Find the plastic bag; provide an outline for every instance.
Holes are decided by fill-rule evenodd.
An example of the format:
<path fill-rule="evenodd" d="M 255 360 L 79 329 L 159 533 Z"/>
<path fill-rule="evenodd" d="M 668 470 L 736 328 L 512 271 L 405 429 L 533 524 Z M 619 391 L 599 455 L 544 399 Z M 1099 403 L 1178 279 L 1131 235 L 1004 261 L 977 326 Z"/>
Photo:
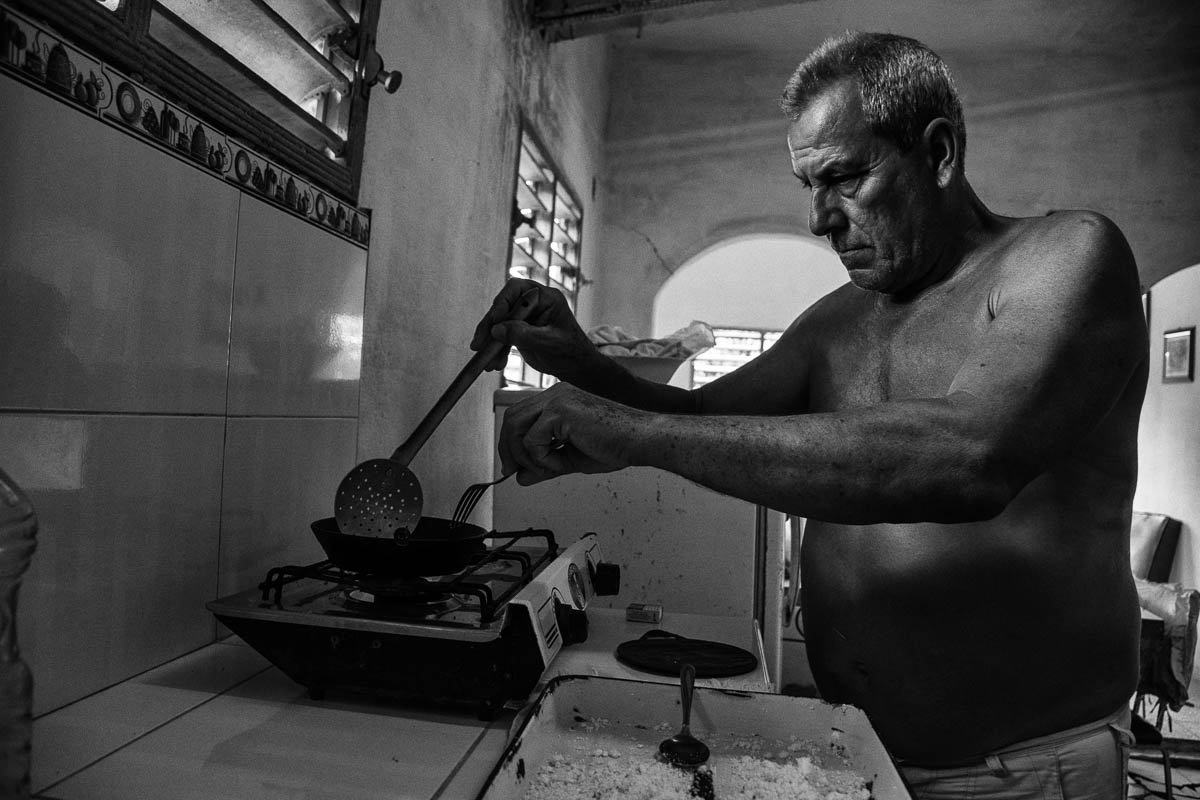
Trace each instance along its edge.
<path fill-rule="evenodd" d="M 667 358 L 684 360 L 712 347 L 716 343 L 712 327 L 702 321 L 694 321 L 687 326 L 661 339 L 636 338 L 617 326 L 601 325 L 593 328 L 587 332 L 588 337 L 604 355 L 617 356 L 633 356 Z"/>

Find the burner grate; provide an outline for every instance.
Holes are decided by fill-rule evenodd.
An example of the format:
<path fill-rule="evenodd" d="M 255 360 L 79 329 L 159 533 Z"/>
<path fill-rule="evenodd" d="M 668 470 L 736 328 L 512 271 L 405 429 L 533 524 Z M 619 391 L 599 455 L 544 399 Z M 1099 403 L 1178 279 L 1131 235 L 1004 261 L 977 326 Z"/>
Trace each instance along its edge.
<path fill-rule="evenodd" d="M 488 549 L 475 561 L 456 574 L 431 580 L 426 577 L 387 579 L 387 589 L 399 594 L 427 595 L 432 592 L 473 598 L 477 606 L 480 626 L 491 622 L 512 596 L 528 583 L 541 567 L 557 556 L 558 550 L 552 531 L 531 529 L 523 532 L 492 532 L 488 538 L 508 541 Z M 289 565 L 272 568 L 259 586 L 263 601 L 281 609 L 284 586 L 302 579 L 314 579 L 338 585 L 330 592 L 354 588 L 373 593 L 377 593 L 381 582 L 378 577 L 341 568 L 326 560 L 305 566 Z M 489 566 L 512 564 L 516 570 L 502 576 L 507 587 L 496 594 L 485 573 Z M 520 543 L 538 539 L 544 541 L 544 549 L 537 555 L 515 547 Z"/>

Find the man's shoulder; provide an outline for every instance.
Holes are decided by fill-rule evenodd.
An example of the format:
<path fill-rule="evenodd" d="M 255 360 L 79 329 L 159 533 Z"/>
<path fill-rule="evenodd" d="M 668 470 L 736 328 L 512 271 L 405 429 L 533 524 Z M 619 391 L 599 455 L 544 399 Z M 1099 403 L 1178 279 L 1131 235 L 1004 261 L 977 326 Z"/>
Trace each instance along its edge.
<path fill-rule="evenodd" d="M 875 293 L 862 289 L 847 281 L 813 303 L 796 321 L 798 323 L 806 320 L 812 323 L 827 324 L 867 310 L 872 304 Z"/>
<path fill-rule="evenodd" d="M 1112 220 L 1097 211 L 1081 209 L 1052 211 L 1043 216 L 1023 219 L 1018 239 L 1044 245 L 1076 246 L 1087 243 L 1105 246 L 1124 240 L 1123 234 Z"/>
<path fill-rule="evenodd" d="M 1133 267 L 1133 256 L 1126 239 L 1116 224 L 1102 213 L 1088 210 L 1064 210 L 1051 212 L 1041 217 L 1024 218 L 1019 220 L 1007 251 L 1011 257 L 1004 260 L 1007 267 L 1023 271 L 1030 269 L 1038 271 L 1050 265 L 1069 273 L 1072 266 L 1087 270 L 1108 267 L 1120 270 Z"/>

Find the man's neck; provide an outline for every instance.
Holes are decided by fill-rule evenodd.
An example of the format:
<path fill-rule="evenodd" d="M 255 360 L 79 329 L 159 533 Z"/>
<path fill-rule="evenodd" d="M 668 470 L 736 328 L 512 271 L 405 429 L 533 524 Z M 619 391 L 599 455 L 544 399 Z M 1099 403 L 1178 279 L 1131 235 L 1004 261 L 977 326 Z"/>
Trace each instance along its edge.
<path fill-rule="evenodd" d="M 934 249 L 927 255 L 930 266 L 918 281 L 886 299 L 903 304 L 909 303 L 923 295 L 931 288 L 941 284 L 972 264 L 977 254 L 996 238 L 1004 226 L 1005 218 L 996 215 L 987 208 L 964 179 L 956 190 L 960 195 L 947 201 L 947 210 L 939 223 L 940 239 L 932 243 Z"/>

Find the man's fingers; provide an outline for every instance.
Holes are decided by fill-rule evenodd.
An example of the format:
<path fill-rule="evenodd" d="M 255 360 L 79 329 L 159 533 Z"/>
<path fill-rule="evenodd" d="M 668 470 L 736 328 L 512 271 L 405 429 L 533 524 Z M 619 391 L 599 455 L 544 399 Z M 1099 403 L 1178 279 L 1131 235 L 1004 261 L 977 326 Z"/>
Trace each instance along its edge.
<path fill-rule="evenodd" d="M 527 486 L 560 476 L 578 471 L 574 466 L 569 455 L 552 448 L 538 448 L 546 451 L 544 455 L 536 459 L 532 467 L 518 471 L 516 476 L 519 484 Z"/>
<path fill-rule="evenodd" d="M 522 279 L 510 279 L 497 295 L 488 311 L 477 325 L 470 343 L 470 348 L 477 351 L 487 345 L 495 336 L 497 324 L 509 319 L 516 310 L 527 292 L 539 288 L 540 284 Z M 534 315 L 539 313 L 535 308 Z"/>

